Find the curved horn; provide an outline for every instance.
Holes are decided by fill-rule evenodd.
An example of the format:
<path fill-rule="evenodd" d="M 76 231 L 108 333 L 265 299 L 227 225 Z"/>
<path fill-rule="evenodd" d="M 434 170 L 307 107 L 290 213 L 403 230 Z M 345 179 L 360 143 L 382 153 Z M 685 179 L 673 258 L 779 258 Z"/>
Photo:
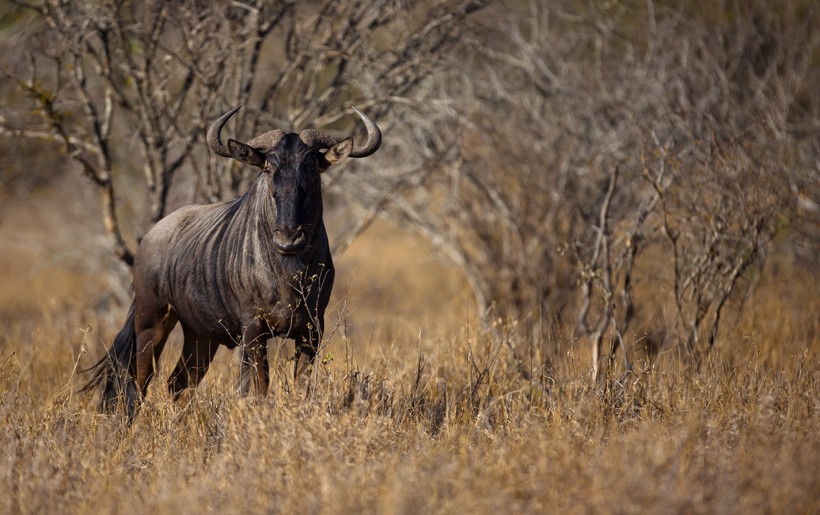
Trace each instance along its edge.
<path fill-rule="evenodd" d="M 327 149 L 337 144 L 339 140 L 319 130 L 313 129 L 307 129 L 302 131 L 301 130 L 299 137 L 308 147 L 315 147 L 323 149 Z"/>
<path fill-rule="evenodd" d="M 381 142 L 381 132 L 377 125 L 356 108 L 351 106 L 364 123 L 368 134 L 368 138 L 364 145 L 353 149 L 348 157 L 361 158 L 369 156 L 376 152 L 380 146 Z M 319 130 L 313 129 L 305 129 L 300 134 L 300 139 L 308 146 L 328 149 L 335 145 L 341 141 Z"/>
<path fill-rule="evenodd" d="M 355 107 L 351 106 L 363 122 L 367 130 L 368 137 L 366 143 L 361 147 L 355 147 L 348 156 L 352 158 L 361 158 L 369 156 L 376 152 L 380 146 L 381 142 L 381 132 L 377 125 Z"/>
<path fill-rule="evenodd" d="M 211 124 L 207 131 L 206 140 L 209 147 L 215 154 L 224 157 L 233 157 L 228 147 L 221 142 L 220 134 L 223 127 L 229 118 L 233 116 L 242 106 L 240 105 L 227 112 Z"/>
<path fill-rule="evenodd" d="M 278 129 L 274 129 L 258 136 L 248 142 L 248 145 L 255 149 L 266 152 L 274 148 L 285 135 L 284 131 Z"/>

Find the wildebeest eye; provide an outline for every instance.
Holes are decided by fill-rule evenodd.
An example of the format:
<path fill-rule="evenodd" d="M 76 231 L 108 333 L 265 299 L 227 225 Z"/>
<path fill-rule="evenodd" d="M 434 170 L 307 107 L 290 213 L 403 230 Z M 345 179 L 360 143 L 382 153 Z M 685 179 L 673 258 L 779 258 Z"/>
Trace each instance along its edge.
<path fill-rule="evenodd" d="M 267 156 L 268 168 L 273 171 L 277 170 L 281 165 L 280 161 L 278 156 L 274 154 L 268 154 Z"/>
<path fill-rule="evenodd" d="M 320 176 L 316 173 L 309 173 L 303 178 L 306 191 L 310 193 L 314 193 L 319 187 L 321 183 Z M 315 166 L 311 169 L 306 171 L 314 172 L 316 170 Z"/>
<path fill-rule="evenodd" d="M 315 172 L 317 168 L 318 160 L 315 155 L 308 155 L 302 163 L 302 170 L 310 173 Z"/>

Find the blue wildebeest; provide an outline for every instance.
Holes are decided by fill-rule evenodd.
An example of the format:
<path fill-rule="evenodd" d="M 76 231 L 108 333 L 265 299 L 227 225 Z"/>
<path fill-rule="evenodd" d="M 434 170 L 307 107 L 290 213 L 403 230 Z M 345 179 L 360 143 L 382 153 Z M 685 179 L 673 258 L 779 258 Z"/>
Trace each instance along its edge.
<path fill-rule="evenodd" d="M 367 130 L 368 138 L 362 147 L 355 147 L 351 138 L 339 140 L 315 129 L 295 134 L 273 129 L 245 144 L 230 138 L 225 146 L 219 136 L 227 120 L 239 110 L 239 106 L 220 117 L 208 129 L 207 142 L 212 152 L 262 169 L 260 175 L 241 198 L 209 205 L 191 205 L 177 210 L 158 222 L 139 244 L 133 267 L 134 300 L 125 323 L 105 357 L 92 367 L 93 375 L 84 390 L 102 387 L 100 410 L 112 412 L 123 398 L 128 415 L 133 416 L 146 391 L 167 337 L 178 321 L 183 328 L 184 341 L 181 356 L 168 380 L 169 390 L 175 399 L 187 388 L 196 386 L 207 370 L 220 344 L 231 348 L 241 345 L 240 392 L 246 396 L 253 382 L 263 395 L 268 387 L 267 340 L 273 336 L 294 339 L 296 348 L 294 375 L 298 377 L 314 359 L 324 326 L 324 314 L 332 289 L 334 270 L 324 222 L 320 175 L 332 165 L 348 157 L 361 158 L 375 153 L 382 141 L 378 126 L 354 108 Z"/>

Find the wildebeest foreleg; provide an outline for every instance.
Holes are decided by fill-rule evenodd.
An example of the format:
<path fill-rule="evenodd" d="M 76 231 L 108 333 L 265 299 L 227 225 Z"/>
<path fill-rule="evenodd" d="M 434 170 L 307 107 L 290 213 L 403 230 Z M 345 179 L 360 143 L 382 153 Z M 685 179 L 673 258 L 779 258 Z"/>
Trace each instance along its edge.
<path fill-rule="evenodd" d="M 247 396 L 253 382 L 257 393 L 261 396 L 266 396 L 269 382 L 269 374 L 267 354 L 267 342 L 272 335 L 266 322 L 260 318 L 255 318 L 246 328 L 243 335 L 241 350 L 239 389 L 241 396 Z"/>

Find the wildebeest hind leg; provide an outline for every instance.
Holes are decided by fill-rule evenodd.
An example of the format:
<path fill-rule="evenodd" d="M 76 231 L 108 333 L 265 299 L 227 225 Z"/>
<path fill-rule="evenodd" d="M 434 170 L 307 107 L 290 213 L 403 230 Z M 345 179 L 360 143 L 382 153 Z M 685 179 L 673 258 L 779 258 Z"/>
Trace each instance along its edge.
<path fill-rule="evenodd" d="M 173 399 L 177 400 L 182 392 L 187 388 L 195 388 L 205 375 L 218 349 L 218 343 L 199 338 L 183 325 L 184 340 L 182 352 L 178 362 L 168 381 L 169 389 Z"/>
<path fill-rule="evenodd" d="M 177 316 L 169 304 L 159 310 L 143 311 L 138 308 L 135 321 L 136 341 L 136 369 L 135 380 L 142 397 L 146 395 L 148 385 L 154 374 L 154 362 L 158 360 L 169 335 L 178 320 Z"/>

